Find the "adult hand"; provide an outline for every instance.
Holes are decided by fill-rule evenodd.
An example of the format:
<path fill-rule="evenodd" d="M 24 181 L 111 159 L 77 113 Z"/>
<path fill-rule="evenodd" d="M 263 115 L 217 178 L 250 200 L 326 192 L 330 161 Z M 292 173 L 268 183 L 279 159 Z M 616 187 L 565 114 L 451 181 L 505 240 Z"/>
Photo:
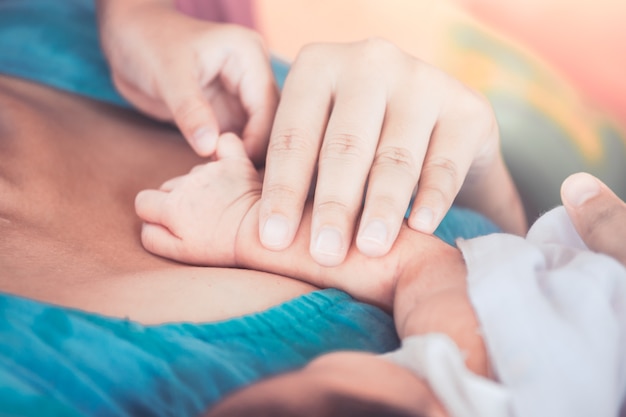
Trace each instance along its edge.
<path fill-rule="evenodd" d="M 171 2 L 159 0 L 98 0 L 98 11 L 101 41 L 110 65 L 114 84 L 123 96 L 140 110 L 151 116 L 164 121 L 174 121 L 195 151 L 202 156 L 210 156 L 215 152 L 218 135 L 225 131 L 234 131 L 242 137 L 248 155 L 257 163 L 263 163 L 272 122 L 277 105 L 278 95 L 267 52 L 258 34 L 248 29 L 234 25 L 212 23 L 188 17 L 175 10 Z"/>
<path fill-rule="evenodd" d="M 409 219 L 409 227 L 427 233 L 433 233 L 466 181 L 459 202 L 486 214 L 507 231 L 524 233 L 525 221 L 519 198 L 500 155 L 498 129 L 491 107 L 484 98 L 441 71 L 405 53 L 386 41 L 373 39 L 353 44 L 321 44 L 305 47 L 292 66 L 282 93 L 270 139 L 267 158 L 259 226 L 262 244 L 268 249 L 283 250 L 291 244 L 299 224 L 305 201 L 317 171 L 310 248 L 311 255 L 321 265 L 332 266 L 342 262 L 351 243 L 367 185 L 365 202 L 356 238 L 357 249 L 369 256 L 382 256 L 388 252 L 396 238 L 413 192 L 417 185 L 417 194 Z"/>
<path fill-rule="evenodd" d="M 626 204 L 601 181 L 587 173 L 578 173 L 570 176 L 562 183 L 561 194 L 562 201 L 574 225 L 584 242 L 591 250 L 612 256 L 626 266 L 626 247 L 624 243 L 626 236 Z"/>

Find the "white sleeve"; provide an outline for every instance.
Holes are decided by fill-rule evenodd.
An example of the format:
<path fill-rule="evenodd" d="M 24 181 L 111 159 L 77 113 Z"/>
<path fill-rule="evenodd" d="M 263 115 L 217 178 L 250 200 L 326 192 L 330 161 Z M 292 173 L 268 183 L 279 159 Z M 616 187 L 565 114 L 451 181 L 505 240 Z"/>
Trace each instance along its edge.
<path fill-rule="evenodd" d="M 495 234 L 457 242 L 467 263 L 469 294 L 479 319 L 492 364 L 500 382 L 511 395 L 513 413 L 517 417 L 612 417 L 618 414 L 624 391 L 626 358 L 626 269 L 612 258 L 589 251 L 578 236 L 563 208 L 559 207 L 544 215 L 532 227 L 526 239 L 504 234 Z"/>

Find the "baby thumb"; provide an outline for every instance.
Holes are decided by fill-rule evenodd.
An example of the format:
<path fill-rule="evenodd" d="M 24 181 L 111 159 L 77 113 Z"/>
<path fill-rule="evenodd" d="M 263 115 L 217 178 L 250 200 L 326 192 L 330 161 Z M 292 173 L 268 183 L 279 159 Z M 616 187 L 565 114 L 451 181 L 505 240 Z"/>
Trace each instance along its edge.
<path fill-rule="evenodd" d="M 586 245 L 593 251 L 606 254 L 615 258 L 626 266 L 626 247 L 623 243 L 626 238 L 626 204 L 602 182 L 590 174 L 584 173 L 578 173 L 570 176 L 563 182 L 561 189 L 561 198 L 571 220 Z"/>

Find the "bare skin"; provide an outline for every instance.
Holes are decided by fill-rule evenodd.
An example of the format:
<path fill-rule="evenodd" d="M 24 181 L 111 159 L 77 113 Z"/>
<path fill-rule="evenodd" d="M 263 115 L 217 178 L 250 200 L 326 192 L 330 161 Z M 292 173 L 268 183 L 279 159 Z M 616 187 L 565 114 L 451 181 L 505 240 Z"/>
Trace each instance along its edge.
<path fill-rule="evenodd" d="M 185 173 L 202 161 L 175 131 L 127 111 L 12 78 L 0 76 L 0 237 L 0 290 L 29 298 L 116 317 L 125 317 L 148 324 L 178 321 L 216 321 L 262 310 L 318 288 L 312 285 L 276 274 L 239 269 L 225 262 L 226 268 L 188 266 L 150 254 L 140 245 L 141 224 L 133 209 L 133 201 L 139 190 L 156 187 L 165 180 Z M 390 255 L 391 261 L 369 259 L 378 269 L 361 268 L 357 279 L 374 272 L 369 282 L 386 277 L 378 288 L 363 287 L 359 295 L 391 310 L 396 275 L 384 270 L 396 266 L 410 254 L 405 243 L 400 256 Z M 463 278 L 464 268 L 460 254 L 433 237 L 412 232 L 422 249 L 418 253 L 442 259 L 452 254 L 456 262 L 447 264 Z M 289 265 L 281 273 L 315 281 L 315 273 L 321 272 L 318 284 L 326 286 L 338 281 L 339 273 L 330 274 L 308 257 L 306 246 L 295 245 L 305 260 L 300 271 Z M 267 252 L 256 238 L 258 216 L 252 214 L 243 234 L 252 246 L 245 243 L 239 250 L 250 253 L 249 263 L 258 251 Z M 407 374 L 408 379 L 423 387 L 425 405 L 441 409 L 423 381 Z M 399 308 L 398 323 L 401 333 L 414 325 L 418 332 L 424 324 L 403 319 L 408 313 Z M 392 268 L 405 277 L 401 282 L 411 281 L 411 276 L 424 270 L 416 261 L 407 270 Z M 272 271 L 274 261 L 289 258 L 290 253 L 268 251 L 276 256 L 257 268 Z M 484 364 L 479 356 L 472 356 L 472 365 L 482 369 Z M 453 285 L 454 291 L 464 291 L 463 279 Z M 345 284 L 346 289 L 359 287 L 357 280 Z M 428 243 L 434 243 L 432 252 L 423 249 Z M 361 259 L 368 259 L 354 249 L 353 255 Z M 354 265 L 349 262 L 342 267 L 348 272 Z M 302 242 L 309 242 L 305 227 Z"/>
<path fill-rule="evenodd" d="M 389 255 L 373 259 L 365 256 L 352 247 L 343 264 L 332 268 L 321 267 L 308 255 L 309 227 L 300 228 L 292 246 L 283 252 L 269 251 L 262 246 L 256 235 L 262 179 L 246 154 L 241 140 L 230 133 L 220 137 L 215 161 L 196 166 L 188 174 L 168 180 L 157 190 L 145 190 L 138 194 L 136 201 L 137 214 L 146 222 L 142 231 L 142 240 L 146 249 L 162 256 L 200 265 L 218 265 L 253 268 L 296 277 L 319 286 L 339 288 L 364 301 L 375 304 L 393 312 L 399 338 L 430 333 L 442 333 L 448 335 L 464 353 L 468 368 L 477 374 L 489 376 L 485 344 L 478 332 L 478 322 L 468 297 L 465 278 L 467 273 L 461 253 L 433 236 L 412 231 L 405 223 Z M 272 401 L 288 407 L 298 416 L 306 409 L 312 415 L 321 416 L 327 400 L 336 392 L 394 406 L 414 414 L 435 417 L 447 415 L 426 382 L 405 369 L 370 354 L 343 352 L 323 356 L 299 371 L 255 384 L 228 399 L 214 411 L 216 416 L 249 415 Z M 310 202 L 302 219 L 305 226 L 312 222 Z"/>
<path fill-rule="evenodd" d="M 354 239 L 359 252 L 372 258 L 387 254 L 397 237 L 413 192 L 416 196 L 408 224 L 412 229 L 432 234 L 454 201 L 488 216 L 504 230 L 523 235 L 527 224 L 516 188 L 500 156 L 499 132 L 489 101 L 445 73 L 380 38 L 345 44 L 314 44 L 304 47 L 292 65 L 279 98 L 270 69 L 268 52 L 258 34 L 238 26 L 197 20 L 179 13 L 169 0 L 98 0 L 98 14 L 101 42 L 112 71 L 112 78 L 120 93 L 147 115 L 175 123 L 199 155 L 214 155 L 220 133 L 235 132 L 242 138 L 248 154 L 258 167 L 264 159 L 266 168 L 257 234 L 265 248 L 281 252 L 291 246 L 302 222 L 303 212 L 310 188 L 315 189 L 310 236 L 310 254 L 322 267 L 342 264 Z"/>
<path fill-rule="evenodd" d="M 186 172 L 201 160 L 174 130 L 124 110 L 9 77 L 0 76 L 0 271 L 0 291 L 116 317 L 126 317 L 148 324 L 178 321 L 211 322 L 263 310 L 316 289 L 312 285 L 273 274 L 246 270 L 192 267 L 160 258 L 146 252 L 139 239 L 141 223 L 134 212 L 133 202 L 138 190 L 159 186 L 166 179 Z"/>

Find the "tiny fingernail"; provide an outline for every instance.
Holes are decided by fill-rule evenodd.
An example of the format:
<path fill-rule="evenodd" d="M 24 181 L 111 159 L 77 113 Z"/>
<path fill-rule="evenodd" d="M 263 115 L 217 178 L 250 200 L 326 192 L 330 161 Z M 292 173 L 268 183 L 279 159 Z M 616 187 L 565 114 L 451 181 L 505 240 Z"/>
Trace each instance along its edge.
<path fill-rule="evenodd" d="M 217 140 L 217 136 L 216 132 L 211 129 L 207 127 L 202 127 L 197 129 L 193 135 L 192 138 L 196 145 L 197 150 L 202 154 L 210 154 L 214 152 L 216 145 Z"/>
<path fill-rule="evenodd" d="M 571 205 L 575 207 L 579 207 L 587 201 L 600 193 L 600 186 L 597 180 L 593 177 L 587 174 L 579 174 L 570 177 L 563 183 L 563 198 Z"/>
<path fill-rule="evenodd" d="M 373 220 L 364 228 L 361 234 L 361 239 L 366 240 L 373 244 L 381 246 L 385 245 L 387 241 L 388 232 L 387 231 L 387 227 L 385 223 L 379 220 Z"/>
<path fill-rule="evenodd" d="M 278 249 L 286 246 L 289 232 L 289 228 L 287 219 L 281 215 L 274 214 L 269 217 L 264 224 L 261 236 L 262 243 L 267 247 L 273 249 Z"/>
<path fill-rule="evenodd" d="M 430 232 L 432 227 L 432 223 L 434 218 L 434 214 L 431 208 L 425 207 L 421 207 L 416 212 L 414 220 L 415 226 L 418 230 L 426 232 Z"/>
<path fill-rule="evenodd" d="M 314 250 L 319 254 L 329 256 L 337 256 L 341 254 L 343 247 L 342 237 L 340 231 L 332 227 L 323 227 L 320 231 L 315 242 Z"/>

